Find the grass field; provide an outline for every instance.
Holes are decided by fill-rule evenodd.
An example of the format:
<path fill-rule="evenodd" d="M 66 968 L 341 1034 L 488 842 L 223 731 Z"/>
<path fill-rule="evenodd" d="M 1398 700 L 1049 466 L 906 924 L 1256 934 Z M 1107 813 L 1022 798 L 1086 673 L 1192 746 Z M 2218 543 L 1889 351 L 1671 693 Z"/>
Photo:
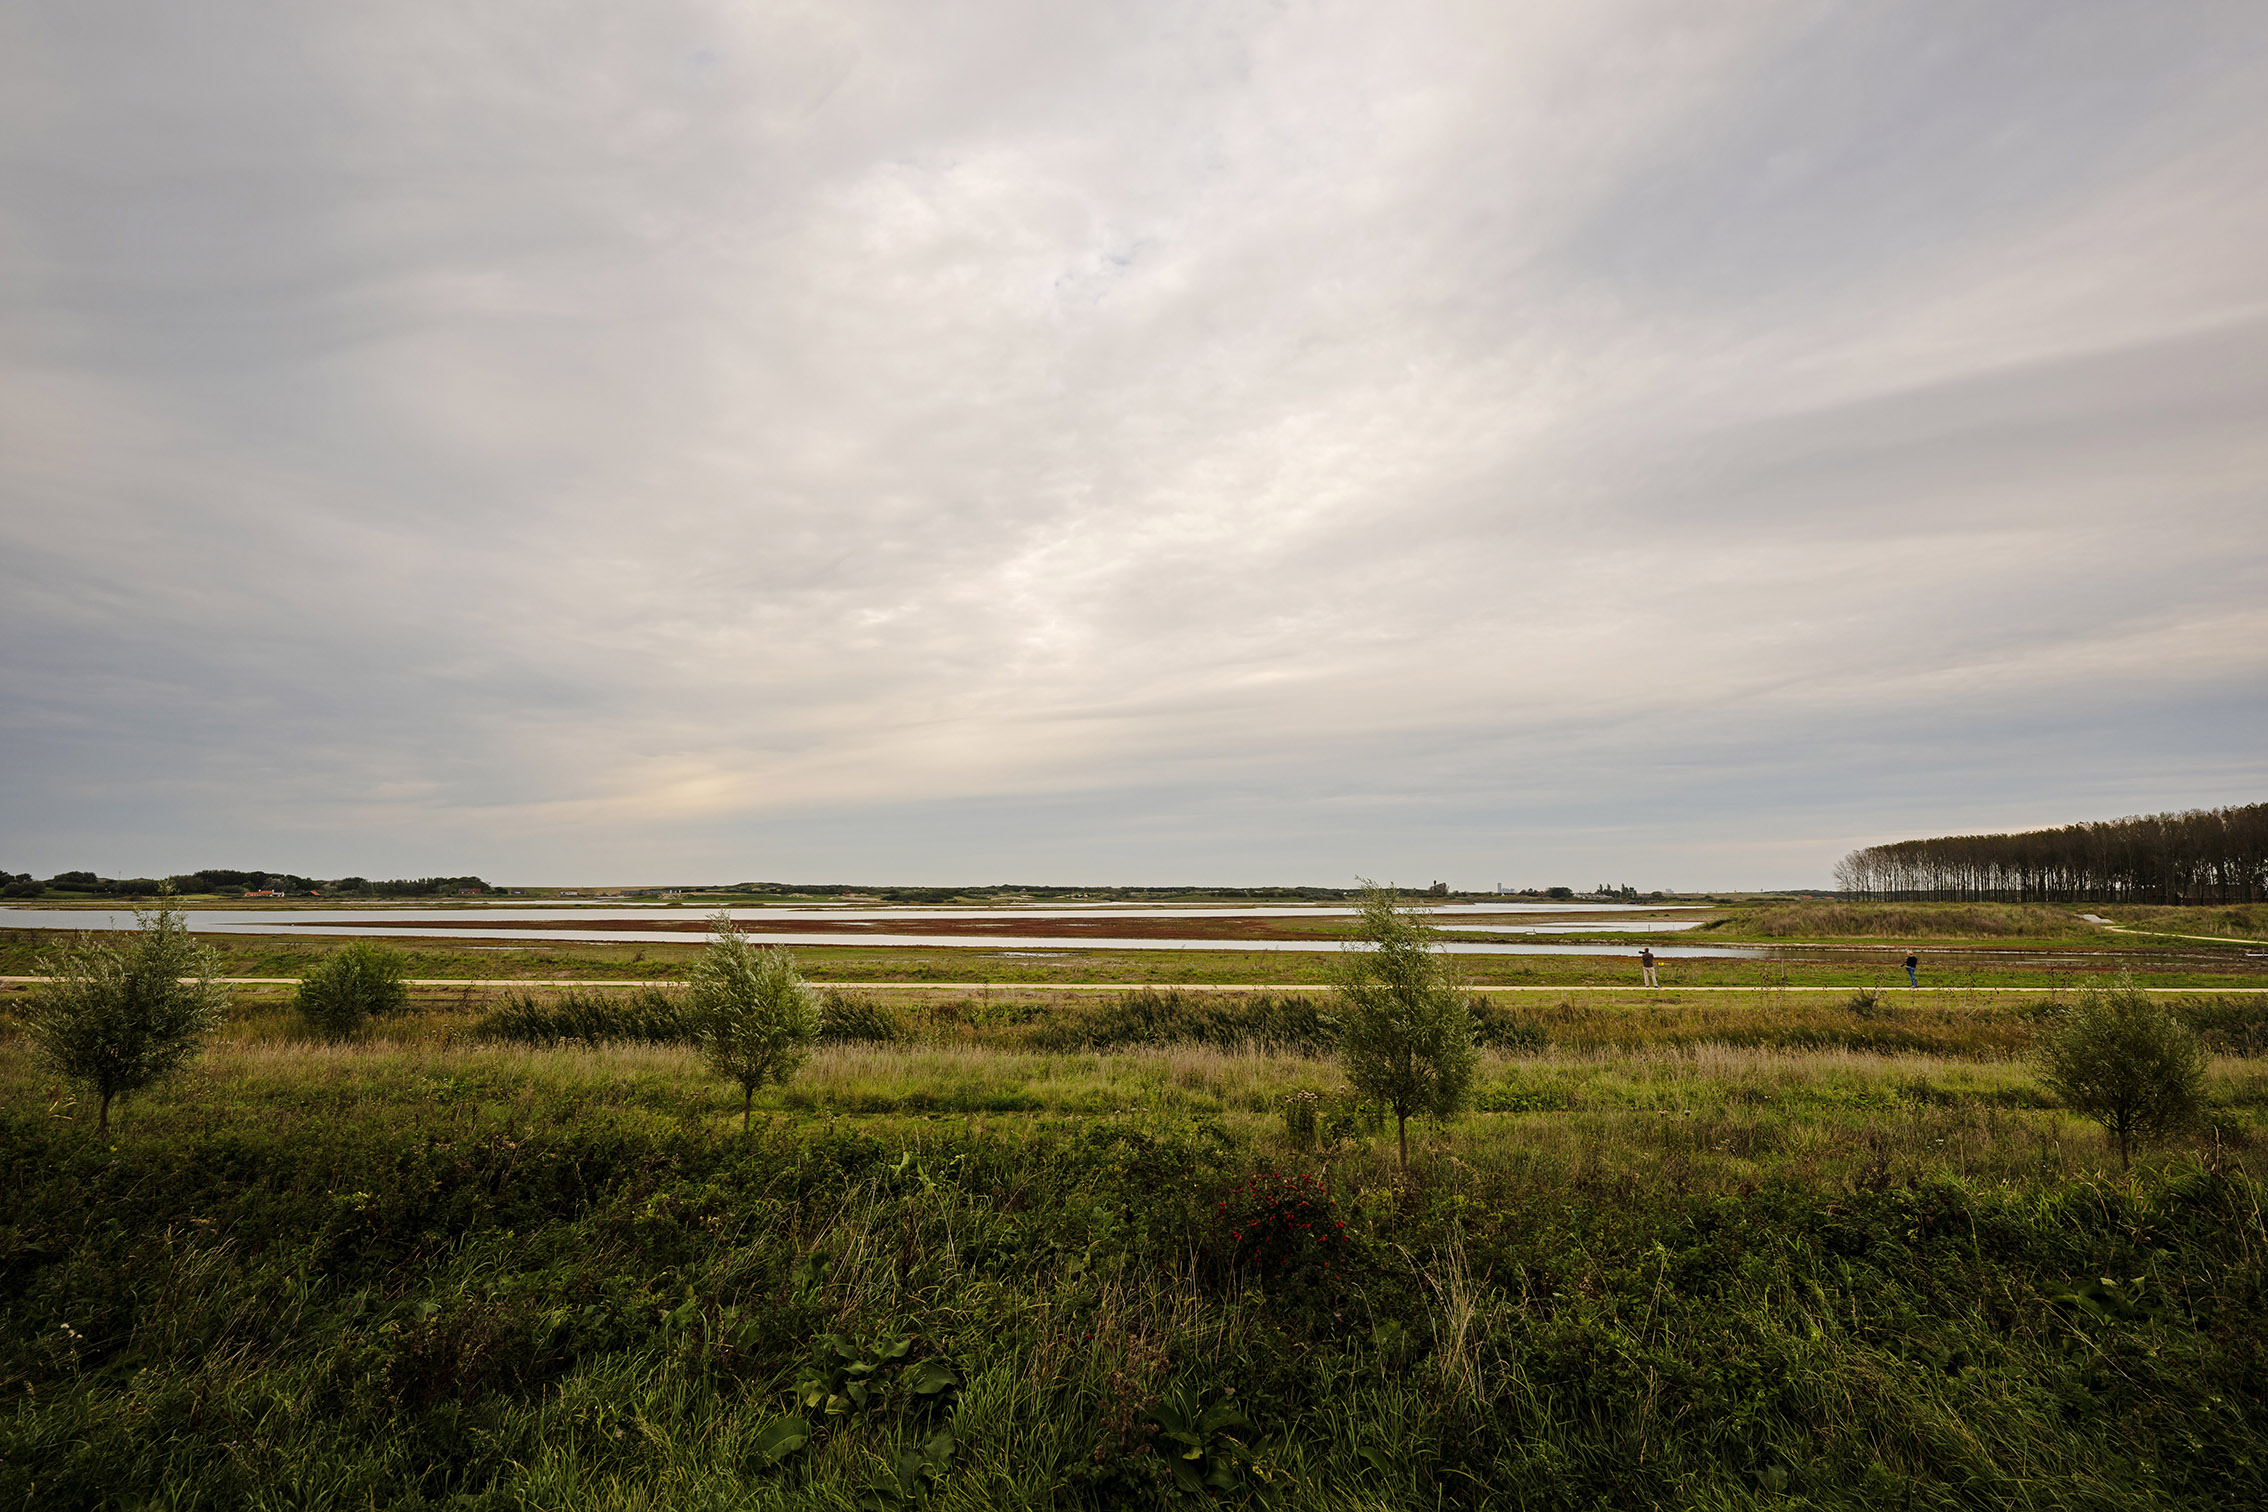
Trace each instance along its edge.
<path fill-rule="evenodd" d="M 813 979 L 843 982 L 1222 985 L 1328 984 L 1335 964 L 1331 952 L 1220 950 L 989 949 L 977 947 L 870 947 L 798 946 L 795 955 Z M 2241 947 L 2097 934 L 2083 942 L 2042 949 L 1992 939 L 1942 938 L 1923 948 L 1923 981 L 1932 991 L 2006 987 L 2050 990 L 2128 972 L 2145 985 L 2179 988 L 2268 986 L 2268 957 L 2248 957 Z M 472 945 L 419 938 L 391 940 L 408 955 L 411 977 L 450 980 L 669 980 L 682 978 L 701 949 L 696 936 L 664 943 L 540 942 Z M 1665 987 L 1902 987 L 1904 947 L 1830 941 L 1759 943 L 1757 958 L 1665 959 L 1661 969 Z M 1459 967 L 1476 987 L 1620 986 L 1636 983 L 1637 963 L 1626 956 L 1459 956 Z M 223 976 L 293 979 L 345 942 L 337 939 L 221 935 L 207 938 Z M 0 976 L 29 976 L 58 937 L 47 931 L 0 930 Z"/>
<path fill-rule="evenodd" d="M 1324 992 L 1080 991 L 1073 981 L 850 989 L 871 1041 L 829 1044 L 741 1130 L 738 1098 L 679 1044 L 615 1042 L 608 1026 L 667 1021 L 668 993 L 544 987 L 542 975 L 669 979 L 690 952 L 546 945 L 518 984 L 427 990 L 356 1045 L 311 1041 L 281 987 L 238 990 L 221 1040 L 182 1078 L 120 1104 L 108 1141 L 31 1059 L 0 1015 L 0 1508 L 508 1508 L 2255 1507 L 2268 1498 L 2267 998 L 2241 964 L 2148 949 L 2044 967 L 1978 950 L 1931 988 L 1859 994 L 1843 958 L 1719 965 L 1737 991 L 1630 988 L 1624 962 L 1529 957 L 1570 980 L 1495 987 L 1477 1090 L 1462 1118 L 1416 1126 L 1406 1174 L 1381 1111 L 1355 1101 L 1326 1049 Z M 2055 1105 L 2027 1058 L 2042 1017 L 2120 962 L 2205 981 L 2162 992 L 2212 1048 L 2207 1119 L 2122 1171 L 2100 1131 Z M 799 951 L 814 974 L 918 982 L 909 959 L 967 968 L 986 951 Z M 229 941 L 242 974 L 293 976 L 331 943 Z M 485 958 L 436 950 L 419 973 Z M 1287 981 L 1279 954 L 1242 979 Z M 1831 993 L 1798 979 L 1843 970 Z"/>
<path fill-rule="evenodd" d="M 1422 1130 L 1410 1175 L 1327 1059 L 1187 1043 L 1065 1053 L 1032 1048 L 1053 1016 L 1096 1009 L 1028 992 L 996 1000 L 902 997 L 910 1042 L 828 1048 L 740 1134 L 732 1099 L 681 1048 L 479 1046 L 460 1007 L 434 1000 L 358 1047 L 308 1043 L 274 997 L 252 999 L 192 1076 L 129 1103 L 106 1146 L 17 1052 L 3 1056 L 7 1288 L 0 1505 L 611 1507 L 932 1506 L 2252 1505 L 2268 1487 L 2259 1414 L 2268 1247 L 2259 1206 L 2268 1063 L 2217 1058 L 2211 1122 L 2122 1179 L 2099 1132 L 2054 1108 L 2019 1057 L 2022 1013 L 1876 1007 L 1868 1024 L 1942 1042 L 1939 1052 L 1805 1048 L 1807 1011 L 1788 1003 L 1586 1004 L 1537 1055 L 1486 1055 L 1475 1113 Z M 1287 1253 L 1246 1240 L 1298 1199 L 1329 1240 Z M 1290 1094 L 1319 1095 L 1318 1141 L 1296 1148 L 1281 1111 Z M 864 1405 L 825 1406 L 852 1366 L 875 1385 Z"/>

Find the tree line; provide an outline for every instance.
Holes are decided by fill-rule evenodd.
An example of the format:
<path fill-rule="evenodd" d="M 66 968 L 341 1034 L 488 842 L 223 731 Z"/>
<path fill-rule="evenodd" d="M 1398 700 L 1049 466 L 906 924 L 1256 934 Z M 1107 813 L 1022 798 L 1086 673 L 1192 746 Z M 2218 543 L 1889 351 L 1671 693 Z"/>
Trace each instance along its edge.
<path fill-rule="evenodd" d="M 86 870 L 64 871 L 44 880 L 0 870 L 0 898 L 21 899 L 53 896 L 151 898 L 167 892 L 182 895 L 274 893 L 296 896 L 448 897 L 467 892 L 486 893 L 492 889 L 478 876 L 378 880 L 356 877 L 317 879 L 287 873 L 222 869 L 205 869 L 163 878 L 107 878 Z"/>
<path fill-rule="evenodd" d="M 1848 898 L 1876 901 L 1970 901 L 2181 904 L 2238 903 L 2268 899 L 2268 803 L 2130 817 L 2029 831 L 1899 841 L 1852 851 L 1834 868 L 1838 890 Z"/>

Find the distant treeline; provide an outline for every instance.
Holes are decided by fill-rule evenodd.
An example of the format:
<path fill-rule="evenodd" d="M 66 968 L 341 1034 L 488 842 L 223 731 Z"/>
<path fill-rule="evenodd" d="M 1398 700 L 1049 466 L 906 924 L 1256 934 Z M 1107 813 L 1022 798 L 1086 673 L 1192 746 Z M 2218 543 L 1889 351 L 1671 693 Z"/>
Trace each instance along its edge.
<path fill-rule="evenodd" d="M 277 872 L 207 869 L 163 878 L 104 878 L 90 871 L 65 871 L 43 881 L 26 874 L 0 873 L 0 897 L 21 899 L 60 895 L 128 898 L 155 897 L 167 888 L 182 895 L 274 893 L 296 896 L 427 897 L 491 891 L 478 876 L 380 880 L 352 877 L 324 880 Z"/>
<path fill-rule="evenodd" d="M 1839 889 L 1848 898 L 1883 901 L 1928 900 L 2030 902 L 2189 904 L 2257 901 L 2268 897 L 2268 803 L 2134 817 L 2033 831 L 1901 841 L 1851 852 L 1834 870 Z"/>

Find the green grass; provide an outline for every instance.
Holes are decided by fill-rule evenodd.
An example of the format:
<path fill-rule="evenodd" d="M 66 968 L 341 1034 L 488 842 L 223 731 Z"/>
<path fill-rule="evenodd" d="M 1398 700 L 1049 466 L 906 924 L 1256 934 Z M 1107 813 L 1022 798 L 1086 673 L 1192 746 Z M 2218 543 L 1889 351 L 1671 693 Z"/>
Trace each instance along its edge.
<path fill-rule="evenodd" d="M 1697 1041 L 1615 1044 L 1562 1023 L 1542 1054 L 1484 1054 L 1478 1113 L 1420 1130 L 1408 1178 L 1360 1110 L 1324 1118 L 1319 1149 L 1295 1150 L 1282 1110 L 1287 1093 L 1339 1094 L 1328 1059 L 1181 1040 L 1120 1049 L 1049 1047 L 1052 1004 L 1033 996 L 901 1004 L 913 1041 L 827 1047 L 738 1134 L 738 1100 L 679 1046 L 542 1049 L 469 1042 L 470 1013 L 436 1002 L 354 1047 L 312 1045 L 259 1005 L 184 1079 L 129 1102 L 103 1145 L 13 1045 L 0 1053 L 0 1507 L 778 1508 L 1651 1506 L 2254 1507 L 2268 1494 L 2268 1235 L 2260 1220 L 2268 1064 L 2216 1060 L 2211 1124 L 2119 1176 L 2101 1133 L 2052 1107 L 2023 1061 L 1979 1041 L 1958 1055 Z M 1280 1214 L 1274 1172 L 1317 1176 L 1327 1243 L 1255 1245 Z M 879 1382 L 863 1407 L 826 1411 L 834 1339 Z M 1185 1008 L 1150 1002 L 1091 1023 L 1171 1027 Z M 1161 1455 L 1160 1430 L 1189 1429 L 1199 1458 Z M 1219 1491 L 1178 1489 L 1176 1462 L 1213 1475 Z"/>
<path fill-rule="evenodd" d="M 2176 935 L 2217 936 L 2257 942 L 2268 939 L 2268 903 L 2202 907 L 2122 906 L 2099 907 L 2087 910 L 2111 919 L 2115 923 L 2128 928 L 2168 932 Z"/>
<path fill-rule="evenodd" d="M 1597 1054 L 1706 1047 L 1931 1055 L 1955 1059 L 2006 1060 L 2028 1054 L 2040 1016 L 2070 997 L 2065 988 L 2020 994 L 1941 990 L 1827 994 L 1771 988 L 1730 992 L 1599 990 L 1482 994 L 1482 1042 L 1501 1049 L 1539 1045 Z M 1328 994 L 1140 989 L 1112 994 L 1010 985 L 979 989 L 822 989 L 827 1038 L 864 1041 L 905 1039 L 1019 1050 L 1118 1049 L 1171 1044 L 1327 1054 L 1333 1008 Z M 499 1041 L 535 1047 L 679 1042 L 683 1035 L 677 999 L 668 988 L 414 988 L 410 1013 L 369 1026 L 378 1041 L 431 1049 Z M 2217 1054 L 2268 1055 L 2268 994 L 2161 993 Z M 235 1045 L 308 1039 L 286 987 L 237 989 L 223 1035 Z M 0 1033 L 10 1024 L 7 1007 L 27 997 L 0 993 Z"/>
<path fill-rule="evenodd" d="M 1822 940 L 1860 938 L 1898 941 L 1973 940 L 2042 942 L 2100 938 L 2100 930 L 2078 917 L 2089 909 L 2078 906 L 1922 903 L 1858 903 L 1834 901 L 1787 903 L 1739 910 L 1707 922 L 1701 929 L 1703 937 L 1763 940 Z"/>
<path fill-rule="evenodd" d="M 884 983 L 991 983 L 1001 987 L 1146 983 L 1158 986 L 1285 986 L 1326 989 L 1336 960 L 1330 952 L 1086 950 L 1071 946 L 1039 956 L 974 948 L 818 946 L 796 948 L 797 959 L 814 979 L 854 985 Z M 2000 987 L 2052 990 L 2129 970 L 2142 985 L 2175 989 L 2268 985 L 2268 960 L 2248 960 L 2240 948 L 2098 933 L 2088 941 L 2058 944 L 2050 957 L 2029 955 L 2027 941 L 1939 941 L 1923 950 L 1923 985 L 1934 993 Z M 533 982 L 550 980 L 681 981 L 701 949 L 698 936 L 681 943 L 499 943 L 480 948 L 423 940 L 391 940 L 409 956 L 408 975 L 425 979 Z M 1777 942 L 1773 959 L 1664 959 L 1661 970 L 1666 987 L 1902 987 L 1904 946 L 1815 948 Z M 1477 988 L 1623 985 L 1637 982 L 1637 963 L 1628 957 L 1566 956 L 1458 957 L 1460 968 Z M 345 941 L 281 937 L 207 937 L 225 976 L 296 978 Z M 0 975 L 31 975 L 39 954 L 57 942 L 47 931 L 0 931 Z"/>

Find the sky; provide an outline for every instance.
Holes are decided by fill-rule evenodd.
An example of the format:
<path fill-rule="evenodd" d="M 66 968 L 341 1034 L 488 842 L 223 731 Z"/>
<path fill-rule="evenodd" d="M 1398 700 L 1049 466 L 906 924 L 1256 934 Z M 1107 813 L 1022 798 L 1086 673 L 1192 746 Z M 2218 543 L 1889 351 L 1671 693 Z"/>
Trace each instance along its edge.
<path fill-rule="evenodd" d="M 2268 786 L 2268 8 L 2248 0 L 1476 4 L 1085 0 L 386 4 L 27 0 L 0 14 L 0 870 L 152 875 L 204 866 L 522 882 L 792 881 L 1820 887 L 1861 844 L 2263 799 Z"/>

